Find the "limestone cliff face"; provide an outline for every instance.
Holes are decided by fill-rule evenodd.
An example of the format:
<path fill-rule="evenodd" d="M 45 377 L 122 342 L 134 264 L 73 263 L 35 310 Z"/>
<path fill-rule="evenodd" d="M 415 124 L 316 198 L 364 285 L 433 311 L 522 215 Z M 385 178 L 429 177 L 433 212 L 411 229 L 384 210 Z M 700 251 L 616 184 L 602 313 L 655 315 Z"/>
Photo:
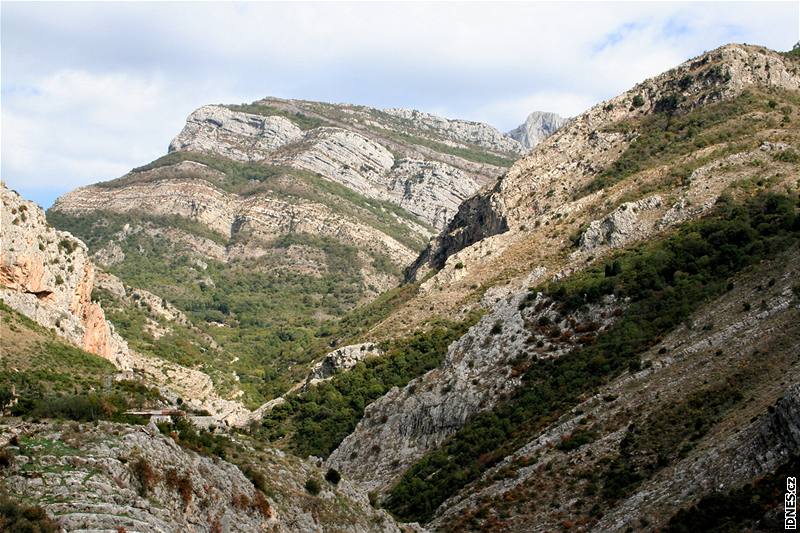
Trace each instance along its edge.
<path fill-rule="evenodd" d="M 525 122 L 513 130 L 507 133 L 508 136 L 518 141 L 525 149 L 530 150 L 545 139 L 553 134 L 568 123 L 569 119 L 562 117 L 555 113 L 547 112 L 535 111 L 528 116 Z"/>
<path fill-rule="evenodd" d="M 426 223 L 442 229 L 462 200 L 476 191 L 482 184 L 492 182 L 510 162 L 525 151 L 519 143 L 490 126 L 481 123 L 448 119 L 413 110 L 401 109 L 378 110 L 361 106 L 337 105 L 290 100 L 265 99 L 243 107 L 211 105 L 202 107 L 190 115 L 184 128 L 170 144 L 169 151 L 191 151 L 212 154 L 240 161 L 287 165 L 313 172 L 350 188 L 368 197 L 391 201 L 407 209 Z M 314 122 L 304 131 L 293 122 L 298 116 Z"/>
<path fill-rule="evenodd" d="M 84 244 L 66 232 L 58 231 L 48 225 L 43 212 L 36 204 L 23 199 L 16 193 L 0 184 L 0 253 L 0 299 L 14 309 L 30 317 L 43 326 L 56 329 L 58 333 L 85 350 L 107 359 L 122 369 L 130 368 L 126 344 L 113 330 L 100 306 L 92 301 L 91 296 L 95 281 L 95 271 Z"/>
<path fill-rule="evenodd" d="M 303 138 L 302 130 L 284 117 L 274 116 L 267 117 L 235 112 L 220 106 L 207 105 L 200 108 L 190 114 L 181 133 L 171 141 L 169 151 L 195 151 L 216 153 L 228 158 L 243 161 L 258 161 L 265 158 L 268 152 Z"/>

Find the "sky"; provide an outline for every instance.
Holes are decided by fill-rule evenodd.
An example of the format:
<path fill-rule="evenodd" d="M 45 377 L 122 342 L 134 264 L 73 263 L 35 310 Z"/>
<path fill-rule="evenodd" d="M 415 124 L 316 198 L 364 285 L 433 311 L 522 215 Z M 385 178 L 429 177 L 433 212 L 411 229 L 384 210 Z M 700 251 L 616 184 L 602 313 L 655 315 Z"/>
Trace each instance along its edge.
<path fill-rule="evenodd" d="M 759 44 L 778 50 L 789 50 L 800 38 L 800 2 L 624 3 L 476 3 L 156 3 L 0 3 L 0 179 L 24 196 L 47 208 L 58 196 L 81 185 L 116 178 L 163 155 L 193 109 L 208 103 L 244 103 L 268 96 L 361 104 L 379 107 L 410 107 L 449 117 L 483 121 L 507 132 L 534 110 L 553 111 L 570 117 L 696 55 L 730 42 Z"/>

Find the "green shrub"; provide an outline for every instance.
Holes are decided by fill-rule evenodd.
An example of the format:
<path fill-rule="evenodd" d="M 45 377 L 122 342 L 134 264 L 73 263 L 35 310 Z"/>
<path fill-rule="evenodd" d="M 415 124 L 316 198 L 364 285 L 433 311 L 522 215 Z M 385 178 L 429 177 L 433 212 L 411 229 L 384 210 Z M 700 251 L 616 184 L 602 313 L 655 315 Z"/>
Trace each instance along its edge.
<path fill-rule="evenodd" d="M 593 442 L 596 437 L 596 433 L 587 429 L 578 429 L 561 440 L 557 445 L 557 449 L 567 452 L 577 449 L 586 444 Z"/>
<path fill-rule="evenodd" d="M 12 500 L 7 495 L 0 495 L 0 531 L 14 532 L 47 533 L 57 533 L 60 529 L 58 524 L 47 516 L 46 512 L 41 507 L 37 506 L 22 504 Z"/>
<path fill-rule="evenodd" d="M 185 508 L 191 503 L 194 488 L 192 484 L 191 477 L 185 473 L 181 474 L 174 468 L 172 468 L 167 471 L 165 478 L 165 483 L 178 492 Z"/>
<path fill-rule="evenodd" d="M 318 495 L 321 490 L 321 486 L 319 482 L 316 478 L 308 478 L 305 484 L 305 488 L 310 494 L 314 495 Z"/>
<path fill-rule="evenodd" d="M 6 448 L 2 448 L 0 451 L 0 470 L 9 468 L 13 465 L 14 461 L 14 453 L 10 449 Z"/>
<path fill-rule="evenodd" d="M 158 482 L 158 474 L 144 457 L 139 457 L 131 463 L 130 468 L 132 476 L 138 481 L 138 491 L 141 497 L 147 497 Z"/>
<path fill-rule="evenodd" d="M 340 473 L 335 469 L 329 468 L 325 475 L 325 479 L 332 484 L 337 485 L 341 479 Z"/>
<path fill-rule="evenodd" d="M 635 109 L 636 108 L 642 107 L 645 103 L 645 102 L 641 94 L 636 94 L 632 100 L 632 105 Z"/>
<path fill-rule="evenodd" d="M 254 487 L 260 491 L 265 493 L 269 490 L 266 476 L 260 471 L 249 465 L 243 469 L 243 472 L 248 479 L 250 480 Z"/>

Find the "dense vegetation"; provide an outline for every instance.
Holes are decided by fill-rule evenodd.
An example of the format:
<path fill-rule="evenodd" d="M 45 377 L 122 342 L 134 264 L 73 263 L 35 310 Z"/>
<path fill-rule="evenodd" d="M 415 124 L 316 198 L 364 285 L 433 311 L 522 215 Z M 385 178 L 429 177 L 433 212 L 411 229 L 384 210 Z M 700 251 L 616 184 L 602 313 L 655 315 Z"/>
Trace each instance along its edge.
<path fill-rule="evenodd" d="M 0 408 L 12 416 L 25 416 L 35 418 L 55 418 L 86 421 L 105 419 L 132 422 L 140 420 L 123 414 L 125 410 L 157 403 L 161 399 L 158 391 L 134 382 L 113 380 L 116 368 L 104 359 L 69 345 L 26 317 L 12 310 L 0 302 L 0 362 Z"/>
<path fill-rule="evenodd" d="M 189 250 L 141 232 L 114 239 L 125 254 L 125 260 L 107 269 L 132 287 L 144 287 L 175 305 L 186 313 L 196 328 L 189 328 L 176 323 L 160 323 L 167 333 L 157 338 L 142 333 L 154 319 L 146 308 L 121 303 L 112 295 L 99 289 L 93 296 L 100 301 L 112 322 L 135 349 L 185 365 L 202 364 L 223 392 L 234 386 L 242 387 L 251 406 L 285 391 L 300 375 L 304 365 L 342 339 L 352 335 L 388 312 L 398 302 L 397 295 L 402 293 L 406 299 L 416 288 L 411 286 L 383 295 L 374 305 L 348 313 L 360 303 L 366 289 L 361 273 L 357 250 L 334 239 L 303 234 L 288 234 L 264 246 L 273 251 L 258 259 L 225 263 L 209 260 L 200 268 Z M 48 215 L 52 223 L 85 239 L 91 249 L 97 249 L 122 230 L 133 217 L 111 213 L 101 213 L 90 219 L 51 211 Z M 301 248 L 314 256 L 319 268 L 319 273 L 303 273 L 285 267 L 283 256 L 290 247 Z M 376 257 L 373 267 L 397 274 L 394 266 Z M 136 213 L 135 218 L 141 223 L 161 227 L 161 221 Z M 233 357 L 240 359 L 233 365 L 241 381 L 235 383 L 229 369 Z M 208 335 L 221 347 L 221 352 L 210 347 Z M 184 229 L 196 235 L 204 234 L 190 229 L 187 224 Z"/>
<path fill-rule="evenodd" d="M 477 415 L 437 450 L 431 452 L 405 473 L 388 498 L 385 506 L 402 519 L 427 521 L 442 502 L 527 441 L 540 430 L 579 402 L 581 395 L 596 388 L 627 369 L 639 369 L 639 354 L 687 318 L 703 302 L 727 290 L 727 279 L 736 272 L 798 242 L 800 227 L 797 198 L 770 194 L 739 204 L 722 198 L 712 216 L 687 224 L 671 236 L 622 253 L 589 270 L 545 287 L 545 292 L 560 302 L 564 313 L 610 294 L 630 299 L 626 310 L 613 326 L 599 335 L 595 343 L 581 347 L 556 360 L 537 360 L 523 377 L 524 384 L 512 398 L 489 412 Z"/>
<path fill-rule="evenodd" d="M 653 168 L 670 163 L 704 148 L 719 145 L 717 150 L 702 157 L 697 157 L 672 167 L 670 173 L 672 179 L 685 180 L 695 168 L 726 155 L 755 147 L 759 141 L 751 136 L 759 130 L 777 127 L 779 123 L 789 121 L 794 110 L 800 103 L 798 95 L 777 91 L 746 91 L 736 98 L 705 105 L 686 112 L 675 112 L 672 108 L 653 113 L 642 119 L 624 121 L 613 126 L 610 130 L 628 134 L 637 133 L 635 138 L 621 156 L 591 182 L 585 192 L 596 191 L 614 184 L 644 169 Z"/>
<path fill-rule="evenodd" d="M 786 491 L 786 481 L 789 476 L 796 476 L 800 469 L 800 457 L 793 456 L 773 472 L 754 482 L 724 493 L 715 492 L 702 498 L 699 502 L 688 509 L 680 509 L 670 520 L 665 531 L 672 533 L 691 533 L 699 531 L 715 532 L 754 531 L 780 531 L 784 529 L 783 514 L 784 495 Z"/>
<path fill-rule="evenodd" d="M 13 500 L 4 495 L 0 496 L 0 531 L 24 533 L 55 533 L 60 530 L 56 522 L 49 518 L 44 510 L 40 506 L 27 505 Z"/>
<path fill-rule="evenodd" d="M 458 323 L 443 322 L 424 332 L 419 332 L 410 337 L 385 343 L 382 347 L 386 353 L 381 357 L 363 361 L 349 371 L 335 376 L 330 380 L 319 384 L 302 393 L 287 397 L 287 403 L 275 407 L 264 419 L 261 425 L 255 432 L 262 438 L 272 441 L 288 436 L 290 449 L 301 456 L 313 455 L 326 458 L 354 428 L 363 415 L 365 407 L 394 387 L 403 387 L 411 380 L 440 365 L 450 344 L 464 334 L 470 325 L 477 319 L 475 315 L 465 321 Z"/>

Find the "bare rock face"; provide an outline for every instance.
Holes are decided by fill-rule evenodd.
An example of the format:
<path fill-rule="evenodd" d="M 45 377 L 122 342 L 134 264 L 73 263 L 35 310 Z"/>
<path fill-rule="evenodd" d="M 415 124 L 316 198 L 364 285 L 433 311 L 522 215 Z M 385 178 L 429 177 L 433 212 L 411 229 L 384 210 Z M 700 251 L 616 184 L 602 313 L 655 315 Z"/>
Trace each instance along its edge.
<path fill-rule="evenodd" d="M 308 146 L 290 161 L 294 166 L 317 173 L 369 197 L 379 197 L 386 194 L 385 188 L 375 186 L 380 183 L 381 177 L 389 171 L 395 162 L 391 152 L 379 144 L 358 133 L 337 128 L 322 128 L 309 135 Z"/>
<path fill-rule="evenodd" d="M 406 469 L 427 452 L 437 447 L 476 413 L 492 408 L 502 396 L 519 387 L 521 374 L 532 359 L 558 357 L 572 349 L 576 342 L 571 333 L 572 324 L 592 324 L 593 332 L 607 327 L 613 319 L 612 311 L 620 305 L 611 298 L 604 303 L 571 316 L 559 317 L 555 312 L 550 301 L 542 295 L 525 292 L 494 302 L 491 313 L 487 314 L 461 338 L 450 346 L 442 366 L 412 381 L 404 389 L 395 388 L 367 407 L 363 418 L 356 428 L 329 457 L 328 464 L 363 484 L 367 489 L 382 492 L 388 489 Z M 548 331 L 554 327 L 569 333 L 556 339 Z"/>
<path fill-rule="evenodd" d="M 52 328 L 75 345 L 109 360 L 121 369 L 131 368 L 127 354 L 127 344 L 114 332 L 112 327 L 106 320 L 102 308 L 90 298 L 96 277 L 94 267 L 89 259 L 86 246 L 67 232 L 58 231 L 48 225 L 43 212 L 36 204 L 23 199 L 16 193 L 0 184 L 0 252 L 0 297 L 7 305 L 31 318 L 45 327 Z"/>
<path fill-rule="evenodd" d="M 564 118 L 555 113 L 547 112 L 535 111 L 528 116 L 525 122 L 513 130 L 507 133 L 508 136 L 518 141 L 526 150 L 530 150 L 569 122 L 569 118 Z"/>
<path fill-rule="evenodd" d="M 643 211 L 649 211 L 662 206 L 662 200 L 660 196 L 656 195 L 634 202 L 627 202 L 622 204 L 614 211 L 602 219 L 590 222 L 585 232 L 581 235 L 579 245 L 581 251 L 590 252 L 601 245 L 605 244 L 613 248 L 620 247 L 644 235 L 640 223 Z"/>
<path fill-rule="evenodd" d="M 495 128 L 484 123 L 462 120 L 449 119 L 412 109 L 396 108 L 382 110 L 389 114 L 408 120 L 420 131 L 444 132 L 445 136 L 455 142 L 468 143 L 485 147 L 496 151 L 523 154 L 525 150 L 518 139 L 509 134 L 503 134 Z"/>
<path fill-rule="evenodd" d="M 320 361 L 313 366 L 310 371 L 306 381 L 310 385 L 330 378 L 338 372 L 349 370 L 354 367 L 360 362 L 371 357 L 379 357 L 383 352 L 374 343 L 362 343 L 360 344 L 350 345 L 339 348 L 329 353 Z"/>
<path fill-rule="evenodd" d="M 170 144 L 170 152 L 189 151 L 211 154 L 239 161 L 289 166 L 313 172 L 368 197 L 397 203 L 434 228 L 442 229 L 455 212 L 461 200 L 472 194 L 483 184 L 494 181 L 502 168 L 460 157 L 459 150 L 509 159 L 525 153 L 523 147 L 516 141 L 485 124 L 444 118 L 413 110 L 399 109 L 379 110 L 358 106 L 322 104 L 312 102 L 266 99 L 253 104 L 265 114 L 253 114 L 213 105 L 201 107 L 190 115 L 183 130 Z M 291 117 L 298 114 L 318 120 L 317 125 L 304 131 L 292 122 Z"/>
<path fill-rule="evenodd" d="M 303 136 L 303 131 L 287 119 L 279 116 L 264 116 L 232 111 L 222 106 L 208 105 L 195 110 L 188 118 L 183 131 L 170 143 L 169 152 L 184 150 L 214 153 L 239 161 L 258 161 L 265 158 L 267 153 L 284 145 L 300 140 Z"/>
<path fill-rule="evenodd" d="M 387 178 L 387 187 L 389 191 L 389 198 L 413 214 L 429 222 L 435 228 L 443 228 L 457 211 L 460 204 L 479 188 L 479 184 L 467 173 L 442 162 L 405 158 L 397 161 Z"/>

